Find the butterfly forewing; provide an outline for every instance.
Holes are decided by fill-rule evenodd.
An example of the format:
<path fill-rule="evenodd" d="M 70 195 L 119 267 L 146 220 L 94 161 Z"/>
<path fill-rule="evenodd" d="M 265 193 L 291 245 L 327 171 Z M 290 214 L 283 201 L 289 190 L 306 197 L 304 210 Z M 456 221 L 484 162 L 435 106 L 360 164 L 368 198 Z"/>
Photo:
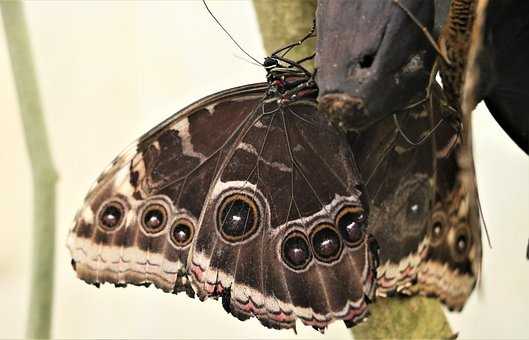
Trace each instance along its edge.
<path fill-rule="evenodd" d="M 201 100 L 176 114 L 139 139 L 137 143 L 119 156 L 99 178 L 78 214 L 68 240 L 74 266 L 80 278 L 96 285 L 103 283 L 147 285 L 151 283 L 167 292 L 185 291 L 201 298 L 222 297 L 224 308 L 242 320 L 255 315 L 264 325 L 276 328 L 293 328 L 297 319 L 320 330 L 338 318 L 350 326 L 362 319 L 367 310 L 366 304 L 373 293 L 376 256 L 372 243 L 365 231 L 367 220 L 351 218 L 367 210 L 360 199 L 362 192 L 354 158 L 345 140 L 317 111 L 314 98 L 284 103 L 268 93 L 270 84 L 263 83 L 231 89 Z"/>

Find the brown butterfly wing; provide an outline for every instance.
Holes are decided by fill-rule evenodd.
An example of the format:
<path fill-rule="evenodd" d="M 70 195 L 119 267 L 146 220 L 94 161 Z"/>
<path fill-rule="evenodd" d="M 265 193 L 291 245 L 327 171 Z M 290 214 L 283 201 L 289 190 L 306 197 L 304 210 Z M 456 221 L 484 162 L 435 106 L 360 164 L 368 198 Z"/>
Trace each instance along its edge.
<path fill-rule="evenodd" d="M 205 210 L 190 264 L 199 297 L 221 296 L 227 309 L 242 320 L 254 315 L 265 325 L 277 328 L 294 327 L 294 321 L 298 318 L 305 324 L 324 329 L 332 320 L 340 319 L 351 325 L 362 319 L 366 312 L 366 304 L 373 291 L 373 278 L 374 258 L 368 236 L 360 228 L 358 238 L 352 243 L 344 241 L 340 228 L 343 216 L 349 211 L 361 211 L 365 208 L 360 200 L 359 179 L 351 152 L 343 137 L 335 131 L 317 111 L 313 101 L 301 101 L 279 107 L 274 101 L 263 106 L 263 115 L 238 139 L 232 152 L 225 160 Z M 244 219 L 244 225 L 234 225 Z M 243 213 L 234 213 L 240 208 Z"/>
<path fill-rule="evenodd" d="M 387 296 L 405 290 L 417 279 L 417 271 L 427 245 L 427 228 L 431 213 L 435 190 L 435 180 L 434 146 L 431 137 L 419 146 L 412 146 L 404 139 L 391 116 L 363 131 L 352 140 L 353 150 L 357 156 L 359 167 L 367 188 L 370 205 L 370 218 L 369 229 L 378 241 L 380 248 L 380 265 L 377 270 L 377 296 Z M 425 104 L 395 115 L 402 130 L 414 140 L 420 140 L 432 127 L 432 119 Z"/>
<path fill-rule="evenodd" d="M 439 297 L 450 309 L 461 310 L 476 284 L 481 272 L 482 248 L 481 229 L 471 145 L 462 144 L 452 129 L 446 126 L 441 126 L 436 132 L 435 136 L 436 154 L 436 190 L 432 216 L 430 221 L 428 234 L 429 246 L 425 257 L 420 266 L 417 285 L 412 289 L 424 295 L 433 295 Z"/>
<path fill-rule="evenodd" d="M 222 154 L 218 151 L 230 143 L 233 133 L 264 96 L 261 86 L 223 92 L 204 99 L 181 111 L 148 133 L 114 160 L 107 170 L 103 172 L 87 196 L 84 205 L 77 215 L 74 226 L 68 238 L 68 243 L 78 276 L 85 281 L 97 284 L 107 282 L 122 285 L 129 283 L 141 285 L 153 283 L 166 291 L 189 289 L 186 270 L 187 258 L 210 182 L 215 173 L 215 166 Z M 151 229 L 144 223 L 146 219 L 160 217 L 161 225 Z M 210 133 L 211 124 L 219 128 L 214 135 Z M 107 215 L 106 227 L 102 222 L 102 216 Z"/>
<path fill-rule="evenodd" d="M 402 138 L 391 116 L 352 139 L 362 177 L 366 183 L 370 201 L 370 229 L 380 245 L 380 265 L 377 271 L 377 295 L 388 296 L 397 292 L 408 295 L 419 294 L 438 297 L 451 309 L 461 309 L 472 291 L 480 272 L 481 258 L 481 240 L 479 219 L 474 193 L 470 194 L 460 182 L 473 180 L 470 169 L 463 166 L 459 157 L 463 152 L 459 146 L 454 150 L 458 135 L 448 124 L 442 123 L 433 136 L 427 137 L 421 145 L 413 146 Z M 439 100 L 440 92 L 437 86 L 434 90 L 433 113 L 428 110 L 428 102 L 408 111 L 397 114 L 401 130 L 411 139 L 417 141 L 426 136 L 441 117 L 447 115 Z M 443 226 L 447 236 L 437 237 L 433 231 L 438 225 L 440 219 L 444 222 Z M 457 253 L 457 237 L 467 237 L 465 249 Z"/>
<path fill-rule="evenodd" d="M 374 290 L 374 273 L 376 258 L 372 241 L 365 232 L 364 206 L 360 198 L 359 178 L 350 150 L 343 138 L 317 112 L 313 101 L 300 101 L 280 106 L 276 98 L 266 98 L 267 83 L 233 89 L 205 98 L 172 117 L 144 136 L 132 147 L 119 156 L 100 177 L 78 214 L 68 242 L 78 276 L 89 283 L 103 283 L 147 285 L 151 283 L 167 292 L 185 291 L 190 295 L 197 293 L 200 298 L 222 297 L 224 308 L 241 319 L 256 315 L 266 327 L 293 328 L 298 317 L 306 324 L 322 329 L 333 320 L 340 319 L 351 325 L 365 317 L 368 302 Z M 349 227 L 350 234 L 344 234 L 341 229 Z"/>

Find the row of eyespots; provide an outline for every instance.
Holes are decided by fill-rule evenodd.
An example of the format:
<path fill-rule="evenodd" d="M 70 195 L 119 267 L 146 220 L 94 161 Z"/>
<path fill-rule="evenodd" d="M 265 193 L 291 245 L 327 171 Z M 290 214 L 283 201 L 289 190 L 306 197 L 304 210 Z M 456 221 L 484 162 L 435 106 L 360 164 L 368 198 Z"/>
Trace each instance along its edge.
<path fill-rule="evenodd" d="M 284 239 L 281 246 L 281 252 L 282 260 L 291 268 L 295 270 L 301 270 L 307 267 L 314 257 L 318 260 L 325 263 L 331 263 L 339 259 L 343 250 L 344 244 L 350 247 L 355 247 L 362 243 L 365 237 L 366 222 L 366 217 L 362 208 L 349 206 L 342 209 L 338 214 L 335 223 L 336 227 L 328 223 L 323 223 L 318 225 L 313 229 L 308 237 L 300 230 L 295 230 L 289 233 Z"/>
<path fill-rule="evenodd" d="M 282 243 L 282 258 L 289 266 L 295 269 L 305 268 L 312 259 L 312 253 L 320 262 L 331 263 L 340 257 L 344 244 L 355 248 L 364 238 L 366 217 L 362 209 L 358 207 L 349 206 L 342 209 L 338 214 L 336 220 L 337 228 L 327 222 L 314 227 L 308 238 L 300 231 L 293 231 L 285 237 Z M 261 224 L 261 215 L 254 199 L 249 194 L 237 192 L 230 195 L 223 199 L 218 208 L 216 225 L 217 229 L 224 240 L 231 243 L 238 243 L 248 239 L 257 232 Z M 309 242 L 313 247 L 310 251 Z"/>
<path fill-rule="evenodd" d="M 471 247 L 470 247 L 472 239 L 471 233 L 469 229 L 470 227 L 468 223 L 462 223 L 455 227 L 453 237 L 449 237 L 449 230 L 451 228 L 448 222 L 448 218 L 445 213 L 439 212 L 434 212 L 430 226 L 430 238 L 432 247 L 437 247 L 448 241 L 451 252 L 456 261 L 462 261 L 466 260 Z"/>
<path fill-rule="evenodd" d="M 164 203 L 160 202 L 152 202 L 146 204 L 140 210 L 139 217 L 139 223 L 142 229 L 148 234 L 157 234 L 164 230 L 168 224 L 169 218 L 168 210 Z M 113 232 L 119 229 L 125 223 L 126 207 L 121 201 L 116 199 L 105 203 L 100 209 L 98 216 L 98 225 L 104 230 L 108 232 Z M 190 244 L 193 238 L 195 229 L 193 224 L 188 218 L 177 218 L 171 225 L 169 234 L 174 245 L 178 247 L 184 247 Z"/>

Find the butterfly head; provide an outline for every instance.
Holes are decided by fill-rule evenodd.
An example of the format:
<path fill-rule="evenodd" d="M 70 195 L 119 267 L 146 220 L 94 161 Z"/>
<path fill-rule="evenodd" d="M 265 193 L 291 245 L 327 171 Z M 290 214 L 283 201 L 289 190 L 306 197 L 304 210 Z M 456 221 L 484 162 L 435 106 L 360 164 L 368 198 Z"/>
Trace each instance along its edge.
<path fill-rule="evenodd" d="M 263 66 L 267 72 L 269 72 L 274 68 L 278 66 L 279 64 L 278 60 L 272 57 L 265 57 L 263 64 Z"/>

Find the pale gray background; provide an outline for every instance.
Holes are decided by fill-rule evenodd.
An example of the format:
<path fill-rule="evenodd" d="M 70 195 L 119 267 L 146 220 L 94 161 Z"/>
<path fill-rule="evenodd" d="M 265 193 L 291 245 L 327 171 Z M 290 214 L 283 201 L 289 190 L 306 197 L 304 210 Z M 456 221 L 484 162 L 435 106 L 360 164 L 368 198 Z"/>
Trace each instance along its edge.
<path fill-rule="evenodd" d="M 204 303 L 181 296 L 165 294 L 155 289 L 136 288 L 118 289 L 106 286 L 99 290 L 76 279 L 64 244 L 72 219 L 91 183 L 112 158 L 138 136 L 166 117 L 194 100 L 218 90 L 265 79 L 263 70 L 241 59 L 242 55 L 218 28 L 198 1 L 146 2 L 33 1 L 26 3 L 29 25 L 52 148 L 60 176 L 58 189 L 56 278 L 54 336 L 62 338 L 294 338 L 294 332 L 267 330 L 254 320 L 242 323 L 225 313 L 218 302 L 210 301 Z M 473 295 L 463 313 L 449 315 L 454 331 L 460 331 L 460 338 L 529 338 L 529 262 L 524 258 L 529 234 L 529 158 L 516 148 L 492 119 L 484 107 L 480 106 L 475 114 L 475 144 L 478 179 L 484 213 L 492 239 L 493 249 L 486 248 L 481 289 Z M 29 258 L 31 239 L 31 180 L 4 36 L 0 28 L 0 207 L 1 224 L 0 237 L 0 338 L 23 337 L 28 297 Z M 252 3 L 243 1 L 211 2 L 212 10 L 244 47 L 259 59 L 264 56 Z M 349 333 L 340 322 L 331 326 L 324 337 L 350 339 Z M 307 327 L 299 327 L 299 338 L 323 338 L 320 334 Z"/>

